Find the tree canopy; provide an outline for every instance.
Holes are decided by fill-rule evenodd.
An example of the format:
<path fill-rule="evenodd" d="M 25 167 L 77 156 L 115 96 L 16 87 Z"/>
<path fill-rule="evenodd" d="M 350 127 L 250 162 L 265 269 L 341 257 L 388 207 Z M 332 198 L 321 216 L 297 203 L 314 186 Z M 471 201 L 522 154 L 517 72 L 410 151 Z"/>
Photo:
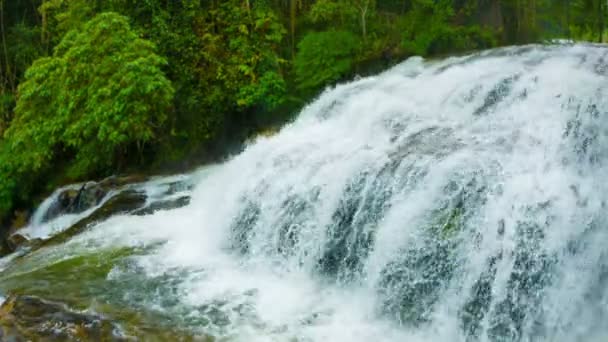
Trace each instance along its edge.
<path fill-rule="evenodd" d="M 24 177 L 31 179 L 33 175 L 48 170 L 58 157 L 68 157 L 71 161 L 66 165 L 68 174 L 74 177 L 93 174 L 115 164 L 128 149 L 141 147 L 155 138 L 161 126 L 166 120 L 172 105 L 173 91 L 172 85 L 160 69 L 167 62 L 155 53 L 153 44 L 137 36 L 131 29 L 127 18 L 112 12 L 106 12 L 96 16 L 80 30 L 72 30 L 66 34 L 51 56 L 38 59 L 27 70 L 18 88 L 13 121 L 4 134 L 0 158 L 6 165 L 0 173 L 0 182 L 18 180 Z"/>
<path fill-rule="evenodd" d="M 266 126 L 287 121 L 296 108 L 327 86 L 354 76 L 381 69 L 412 55 L 428 56 L 481 49 L 502 45 L 538 42 L 556 38 L 601 42 L 605 40 L 606 2 L 598 0 L 184 0 L 0 0 L 0 219 L 16 206 L 23 204 L 54 183 L 107 175 L 127 167 L 162 165 L 187 156 L 205 159 Z"/>

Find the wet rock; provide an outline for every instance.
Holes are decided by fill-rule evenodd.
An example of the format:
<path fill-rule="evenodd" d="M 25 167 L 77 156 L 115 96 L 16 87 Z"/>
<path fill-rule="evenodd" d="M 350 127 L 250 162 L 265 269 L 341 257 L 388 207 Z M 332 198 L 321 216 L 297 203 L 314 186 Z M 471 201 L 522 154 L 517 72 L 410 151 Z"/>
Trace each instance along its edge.
<path fill-rule="evenodd" d="M 43 221 L 48 221 L 65 214 L 75 214 L 80 213 L 99 205 L 103 199 L 111 190 L 115 190 L 126 185 L 145 181 L 147 177 L 139 175 L 127 176 L 122 177 L 112 176 L 98 182 L 88 182 L 84 184 L 78 189 L 67 189 L 63 191 L 58 195 L 57 199 L 50 207 L 43 217 Z"/>
<path fill-rule="evenodd" d="M 188 183 L 184 181 L 176 181 L 168 184 L 168 188 L 164 195 L 171 195 L 184 191 L 192 190 L 193 186 L 193 185 Z"/>
<path fill-rule="evenodd" d="M 129 184 L 140 183 L 148 180 L 148 177 L 143 175 L 131 175 L 127 176 L 111 176 L 102 180 L 98 183 L 102 188 L 107 189 L 115 189 Z"/>
<path fill-rule="evenodd" d="M 17 233 L 12 235 L 7 238 L 7 243 L 9 247 L 12 251 L 16 250 L 18 247 L 26 243 L 29 240 L 22 235 Z"/>
<path fill-rule="evenodd" d="M 133 190 L 128 190 L 120 193 L 108 200 L 99 208 L 94 211 L 88 216 L 80 220 L 64 231 L 41 243 L 45 246 L 51 244 L 60 243 L 81 232 L 89 226 L 94 223 L 102 221 L 114 215 L 130 213 L 144 206 L 146 202 L 147 197 L 144 193 Z"/>
<path fill-rule="evenodd" d="M 13 233 L 27 225 L 30 216 L 30 212 L 25 210 L 16 210 L 13 214 L 12 219 L 8 219 L 3 223 L 0 222 L 0 257 L 4 256 L 11 253 L 15 250 L 15 245 L 13 245 L 13 241 L 9 241 L 8 237 Z"/>
<path fill-rule="evenodd" d="M 43 221 L 49 221 L 59 216 L 66 214 L 75 214 L 80 213 L 99 204 L 103 198 L 108 192 L 95 183 L 86 183 L 79 188 L 81 189 L 67 189 L 59 193 L 56 200 L 51 205 L 43 217 Z"/>
<path fill-rule="evenodd" d="M 134 340 L 123 335 L 119 326 L 99 315 L 72 311 L 64 305 L 43 300 L 34 296 L 12 295 L 0 306 L 0 341 L 130 341 Z"/>
<path fill-rule="evenodd" d="M 33 239 L 29 239 L 19 233 L 15 233 L 11 235 L 6 239 L 7 250 L 10 254 L 21 248 L 34 248 L 39 245 L 43 240 L 38 238 Z"/>
<path fill-rule="evenodd" d="M 137 210 L 133 212 L 134 215 L 138 215 L 143 216 L 152 214 L 157 211 L 170 210 L 180 208 L 185 206 L 190 203 L 190 196 L 183 196 L 175 199 L 166 200 L 155 202 L 143 208 Z"/>

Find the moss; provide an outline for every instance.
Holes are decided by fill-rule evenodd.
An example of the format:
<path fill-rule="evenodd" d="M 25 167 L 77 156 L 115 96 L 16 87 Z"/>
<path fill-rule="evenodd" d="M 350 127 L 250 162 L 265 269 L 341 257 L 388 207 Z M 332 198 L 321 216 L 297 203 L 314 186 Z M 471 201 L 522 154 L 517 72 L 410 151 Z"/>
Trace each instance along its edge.
<path fill-rule="evenodd" d="M 441 234 L 443 238 L 448 238 L 452 237 L 460 231 L 463 222 L 462 222 L 464 210 L 461 206 L 457 206 L 448 211 L 448 212 L 442 220 L 443 224 L 441 224 Z"/>
<path fill-rule="evenodd" d="M 0 288 L 11 293 L 35 295 L 50 299 L 63 297 L 69 292 L 72 304 L 77 304 L 87 297 L 97 294 L 100 289 L 98 284 L 104 281 L 116 262 L 128 256 L 135 254 L 137 250 L 130 248 L 120 248 L 72 257 L 63 259 L 40 268 L 27 269 L 32 265 L 18 264 L 12 269 L 10 268 L 4 271 L 4 276 L 0 277 Z"/>

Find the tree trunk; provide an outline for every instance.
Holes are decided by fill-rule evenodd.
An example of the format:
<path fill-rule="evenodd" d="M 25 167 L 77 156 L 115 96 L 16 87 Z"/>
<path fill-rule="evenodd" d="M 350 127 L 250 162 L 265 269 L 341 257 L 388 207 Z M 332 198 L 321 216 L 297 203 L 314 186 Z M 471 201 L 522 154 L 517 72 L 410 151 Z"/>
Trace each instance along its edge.
<path fill-rule="evenodd" d="M 367 39 L 367 34 L 366 19 L 369 8 L 370 2 L 372 0 L 361 0 L 356 3 L 357 8 L 358 8 L 360 13 L 360 17 L 363 40 L 366 41 Z"/>
<path fill-rule="evenodd" d="M 504 27 L 504 22 L 500 0 L 492 0 L 489 4 L 485 5 L 481 4 L 482 3 L 478 4 L 478 20 L 483 26 L 487 26 L 497 30 L 499 30 Z"/>

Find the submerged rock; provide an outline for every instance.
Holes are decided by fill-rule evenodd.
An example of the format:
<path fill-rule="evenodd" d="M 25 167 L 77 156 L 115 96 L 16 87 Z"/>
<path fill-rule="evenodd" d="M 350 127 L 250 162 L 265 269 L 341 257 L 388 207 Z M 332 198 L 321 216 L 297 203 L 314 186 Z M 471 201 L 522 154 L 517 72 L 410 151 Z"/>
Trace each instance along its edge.
<path fill-rule="evenodd" d="M 168 188 L 164 195 L 173 195 L 179 192 L 192 190 L 194 186 L 194 185 L 185 181 L 181 180 L 179 181 L 175 181 L 168 184 Z"/>
<path fill-rule="evenodd" d="M 0 340 L 5 341 L 131 341 L 135 340 L 125 336 L 118 325 L 97 314 L 83 313 L 72 311 L 67 306 L 57 303 L 47 301 L 32 296 L 12 295 L 0 306 Z"/>

